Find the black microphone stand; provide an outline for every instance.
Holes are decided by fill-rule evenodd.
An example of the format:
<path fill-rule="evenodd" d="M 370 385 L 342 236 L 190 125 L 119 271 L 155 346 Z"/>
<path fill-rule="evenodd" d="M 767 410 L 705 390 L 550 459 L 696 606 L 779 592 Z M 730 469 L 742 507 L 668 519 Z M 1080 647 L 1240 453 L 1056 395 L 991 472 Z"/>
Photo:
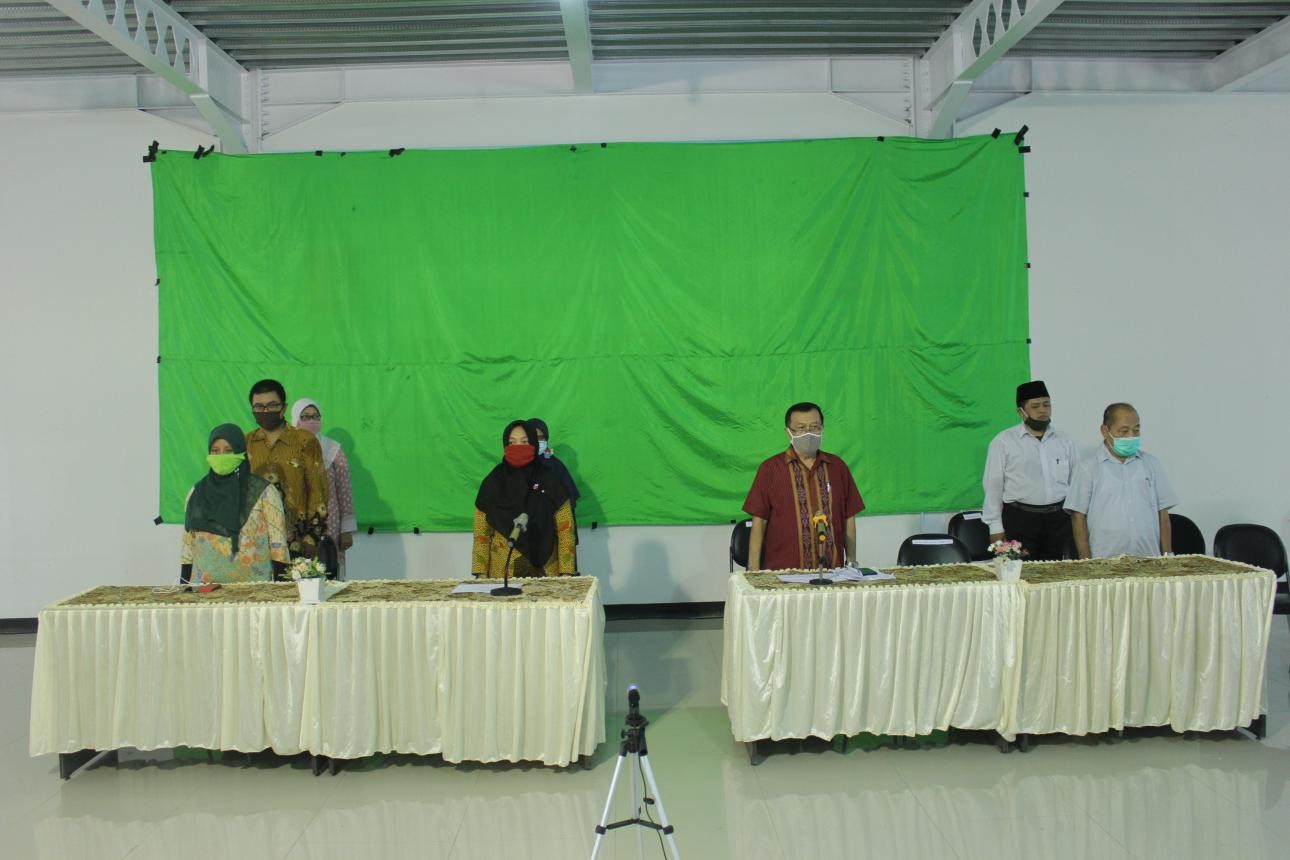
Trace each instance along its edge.
<path fill-rule="evenodd" d="M 522 593 L 521 588 L 509 586 L 509 572 L 511 568 L 511 559 L 515 548 L 515 544 L 521 531 L 527 531 L 527 517 L 522 508 L 522 513 L 517 518 L 512 534 L 508 539 L 508 551 L 504 566 L 504 582 L 503 586 L 493 588 L 489 593 L 493 596 L 516 596 Z M 525 495 L 525 503 L 532 490 L 531 488 Z M 531 468 L 526 474 L 526 478 L 531 477 L 532 473 Z M 524 519 L 524 525 L 521 525 L 520 518 Z"/>
<path fill-rule="evenodd" d="M 493 588 L 489 593 L 493 596 L 515 596 L 522 594 L 522 589 L 509 586 L 509 573 L 511 561 L 515 546 L 515 539 L 508 538 L 508 553 L 504 565 L 504 582 L 503 586 Z"/>

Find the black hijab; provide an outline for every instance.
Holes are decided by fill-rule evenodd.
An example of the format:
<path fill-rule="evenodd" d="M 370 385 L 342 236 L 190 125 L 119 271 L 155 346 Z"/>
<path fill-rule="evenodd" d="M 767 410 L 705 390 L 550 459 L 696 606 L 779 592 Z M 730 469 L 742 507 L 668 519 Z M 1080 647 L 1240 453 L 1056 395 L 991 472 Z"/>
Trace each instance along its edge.
<path fill-rule="evenodd" d="M 238 551 L 240 531 L 267 484 L 265 480 L 252 474 L 249 462 L 243 461 L 235 472 L 222 476 L 212 470 L 194 486 L 185 511 L 185 530 L 200 531 L 231 537 L 233 554 Z M 233 453 L 246 454 L 246 441 L 242 430 L 236 424 L 223 424 L 213 429 L 209 436 L 207 450 L 218 439 L 224 439 L 233 449 Z"/>
<path fill-rule="evenodd" d="M 566 465 L 548 448 L 547 453 L 539 458 L 546 460 L 547 467 L 553 471 L 560 480 L 571 503 L 575 508 L 580 497 L 580 493 Z M 548 425 L 542 419 L 534 417 L 529 419 L 530 423 L 546 437 L 549 443 L 550 435 Z"/>
<path fill-rule="evenodd" d="M 475 505 L 484 513 L 491 527 L 504 535 L 509 535 L 519 514 L 523 512 L 529 515 L 527 530 L 519 536 L 514 547 L 538 569 L 542 568 L 554 552 L 557 540 L 555 514 L 569 497 L 562 483 L 541 457 L 537 456 L 537 429 L 532 422 L 516 420 L 508 424 L 502 435 L 503 448 L 507 445 L 511 432 L 517 427 L 524 427 L 535 458 L 527 467 L 515 468 L 503 459 L 481 482 Z"/>

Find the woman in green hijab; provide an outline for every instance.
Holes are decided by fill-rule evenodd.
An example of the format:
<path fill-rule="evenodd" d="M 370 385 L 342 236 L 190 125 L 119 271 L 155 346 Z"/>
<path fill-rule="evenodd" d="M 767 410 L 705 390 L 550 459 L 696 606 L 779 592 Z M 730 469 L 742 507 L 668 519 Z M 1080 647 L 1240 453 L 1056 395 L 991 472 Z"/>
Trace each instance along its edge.
<path fill-rule="evenodd" d="M 221 582 L 268 581 L 283 573 L 289 560 L 283 505 L 279 491 L 265 480 L 252 474 L 246 459 L 246 442 L 242 430 L 233 424 L 223 424 L 211 431 L 208 441 L 209 473 L 191 489 L 186 502 L 185 527 L 180 561 L 182 581 Z"/>

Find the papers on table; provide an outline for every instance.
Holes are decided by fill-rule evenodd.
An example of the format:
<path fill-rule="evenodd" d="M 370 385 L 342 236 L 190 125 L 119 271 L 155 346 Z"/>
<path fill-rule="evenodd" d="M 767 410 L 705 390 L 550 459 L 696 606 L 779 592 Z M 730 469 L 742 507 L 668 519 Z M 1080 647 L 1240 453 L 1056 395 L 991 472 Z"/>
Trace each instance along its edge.
<path fill-rule="evenodd" d="M 324 580 L 320 597 L 320 602 L 324 602 L 347 588 L 349 584 L 348 581 Z"/>
<path fill-rule="evenodd" d="M 482 583 L 470 582 L 463 582 L 453 589 L 452 594 L 479 593 L 490 593 L 495 588 L 500 587 L 500 583 L 496 582 L 486 582 Z M 513 583 L 513 587 L 521 588 L 520 585 Z"/>
<path fill-rule="evenodd" d="M 841 567 L 826 572 L 816 573 L 790 574 L 778 574 L 776 578 L 787 583 L 807 583 L 820 576 L 833 582 L 890 580 L 897 578 L 892 574 L 869 568 L 859 568 Z"/>

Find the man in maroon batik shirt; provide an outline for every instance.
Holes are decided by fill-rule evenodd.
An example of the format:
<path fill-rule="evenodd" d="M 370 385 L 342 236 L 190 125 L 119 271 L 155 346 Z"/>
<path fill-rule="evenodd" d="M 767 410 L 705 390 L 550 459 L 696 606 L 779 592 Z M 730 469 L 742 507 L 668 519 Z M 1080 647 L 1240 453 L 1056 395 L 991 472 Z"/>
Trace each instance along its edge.
<path fill-rule="evenodd" d="M 821 408 L 807 401 L 789 407 L 784 422 L 790 444 L 789 449 L 762 462 L 742 509 L 752 517 L 748 570 L 811 569 L 818 567 L 818 516 L 825 513 L 825 566 L 835 568 L 856 560 L 856 516 L 865 506 L 848 467 L 838 456 L 819 450 L 824 420 Z M 845 533 L 845 547 L 837 538 Z"/>

